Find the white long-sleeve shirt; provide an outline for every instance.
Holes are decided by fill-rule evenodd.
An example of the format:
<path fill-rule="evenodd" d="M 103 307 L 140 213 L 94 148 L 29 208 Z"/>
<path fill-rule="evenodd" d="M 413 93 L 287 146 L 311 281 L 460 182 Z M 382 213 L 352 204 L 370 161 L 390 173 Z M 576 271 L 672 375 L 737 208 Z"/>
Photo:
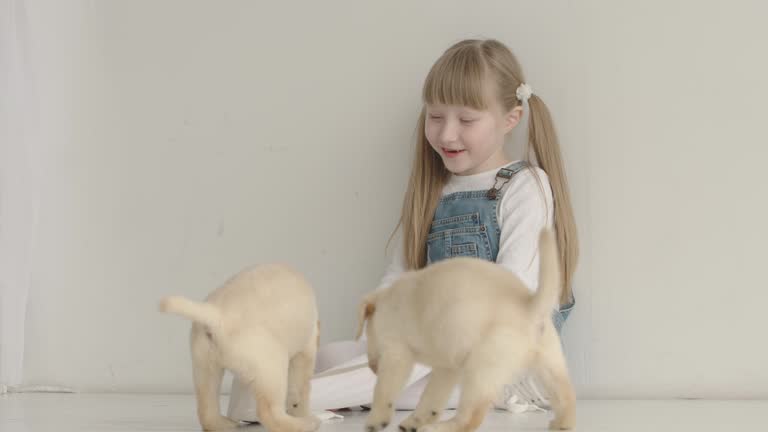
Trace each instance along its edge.
<path fill-rule="evenodd" d="M 517 275 L 532 292 L 538 288 L 539 270 L 538 241 L 540 231 L 546 224 L 551 227 L 553 222 L 553 201 L 551 189 L 547 173 L 535 166 L 541 186 L 529 169 L 522 169 L 504 187 L 504 192 L 497 210 L 497 218 L 501 231 L 496 262 Z M 487 190 L 493 187 L 498 168 L 472 175 L 464 176 L 452 175 L 442 191 L 442 196 L 457 192 L 481 190 Z M 399 232 L 397 238 L 393 239 L 395 245 L 393 257 L 377 289 L 382 289 L 392 284 L 406 269 L 405 265 L 401 232 Z"/>

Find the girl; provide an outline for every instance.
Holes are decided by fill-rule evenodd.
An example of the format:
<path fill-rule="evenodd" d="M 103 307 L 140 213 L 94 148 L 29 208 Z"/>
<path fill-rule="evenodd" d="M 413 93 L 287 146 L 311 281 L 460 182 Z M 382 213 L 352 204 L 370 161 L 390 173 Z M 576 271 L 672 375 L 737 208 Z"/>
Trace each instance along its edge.
<path fill-rule="evenodd" d="M 518 61 L 506 46 L 495 40 L 464 40 L 450 47 L 431 68 L 423 87 L 424 106 L 418 120 L 416 153 L 399 223 L 402 238 L 395 256 L 382 281 L 380 288 L 388 286 L 405 270 L 417 269 L 446 258 L 468 255 L 496 262 L 513 272 L 533 291 L 538 287 L 538 235 L 544 224 L 555 226 L 563 272 L 561 306 L 552 316 L 559 333 L 574 304 L 571 283 L 578 256 L 577 233 L 558 141 L 547 106 L 527 85 Z M 530 160 L 511 161 L 503 149 L 506 135 L 518 125 L 524 113 L 527 102 L 529 113 L 529 157 L 532 150 L 537 166 Z M 522 410 L 547 405 L 534 381 L 528 378 L 513 386 L 507 386 L 505 401 L 508 407 Z"/>
<path fill-rule="evenodd" d="M 423 108 L 419 116 L 414 160 L 398 226 L 400 237 L 393 261 L 386 271 L 379 288 L 387 287 L 406 270 L 413 270 L 450 257 L 470 255 L 495 262 L 513 272 L 533 291 L 538 287 L 538 235 L 544 224 L 554 226 L 559 247 L 563 278 L 560 308 L 552 313 L 558 333 L 574 305 L 571 283 L 578 256 L 577 233 L 558 141 L 548 109 L 526 83 L 519 63 L 508 48 L 497 40 L 464 40 L 450 47 L 433 65 L 423 85 Z M 338 342 L 320 348 L 316 370 L 322 372 L 312 380 L 312 407 L 317 410 L 370 403 L 376 378 L 367 368 L 364 343 Z M 506 386 L 504 397 L 496 405 L 516 411 L 544 408 L 548 404 L 531 377 Z M 532 152 L 536 163 L 530 160 L 511 161 L 504 151 L 505 138 L 520 122 L 528 105 L 529 119 L 528 158 Z M 396 404 L 396 408 L 413 409 L 428 379 L 428 369 L 417 366 L 405 391 Z M 230 417 L 243 420 L 252 419 L 255 408 L 236 381 L 230 403 Z M 454 391 L 448 406 L 456 407 L 458 391 Z"/>

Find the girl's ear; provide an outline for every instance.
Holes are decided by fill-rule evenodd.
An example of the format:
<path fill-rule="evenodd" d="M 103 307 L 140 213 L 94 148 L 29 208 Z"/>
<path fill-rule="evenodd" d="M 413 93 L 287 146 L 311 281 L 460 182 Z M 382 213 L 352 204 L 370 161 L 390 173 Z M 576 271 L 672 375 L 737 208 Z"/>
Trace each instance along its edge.
<path fill-rule="evenodd" d="M 518 125 L 523 115 L 523 110 L 522 106 L 516 106 L 511 110 L 504 114 L 504 130 L 505 134 L 509 132 Z"/>

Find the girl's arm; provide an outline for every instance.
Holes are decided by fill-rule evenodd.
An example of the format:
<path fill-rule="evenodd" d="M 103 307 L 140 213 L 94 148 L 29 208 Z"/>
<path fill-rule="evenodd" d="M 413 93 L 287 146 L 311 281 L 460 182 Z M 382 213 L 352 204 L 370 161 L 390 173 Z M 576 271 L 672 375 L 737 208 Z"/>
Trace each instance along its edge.
<path fill-rule="evenodd" d="M 539 233 L 546 223 L 550 228 L 553 223 L 553 202 L 551 189 L 548 177 L 544 171 L 535 166 L 540 182 L 536 178 L 532 172 L 526 169 L 521 171 L 513 177 L 502 197 L 499 207 L 499 223 L 501 231 L 499 243 L 499 251 L 496 262 L 516 274 L 532 292 L 538 289 L 539 274 L 539 266 L 538 243 Z"/>
<path fill-rule="evenodd" d="M 377 290 L 386 288 L 396 281 L 405 270 L 405 263 L 402 240 L 401 232 L 399 229 L 398 231 L 390 243 L 394 245 L 392 260 L 386 269 L 385 273 L 376 289 Z"/>

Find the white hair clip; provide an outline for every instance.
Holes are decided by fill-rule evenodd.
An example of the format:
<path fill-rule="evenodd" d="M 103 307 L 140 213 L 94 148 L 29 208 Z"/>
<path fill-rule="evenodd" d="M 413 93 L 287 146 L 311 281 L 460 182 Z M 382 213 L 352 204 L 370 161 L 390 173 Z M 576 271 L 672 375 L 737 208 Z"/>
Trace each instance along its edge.
<path fill-rule="evenodd" d="M 521 83 L 516 90 L 516 98 L 522 102 L 527 102 L 533 93 L 533 89 L 529 85 L 525 83 Z"/>

